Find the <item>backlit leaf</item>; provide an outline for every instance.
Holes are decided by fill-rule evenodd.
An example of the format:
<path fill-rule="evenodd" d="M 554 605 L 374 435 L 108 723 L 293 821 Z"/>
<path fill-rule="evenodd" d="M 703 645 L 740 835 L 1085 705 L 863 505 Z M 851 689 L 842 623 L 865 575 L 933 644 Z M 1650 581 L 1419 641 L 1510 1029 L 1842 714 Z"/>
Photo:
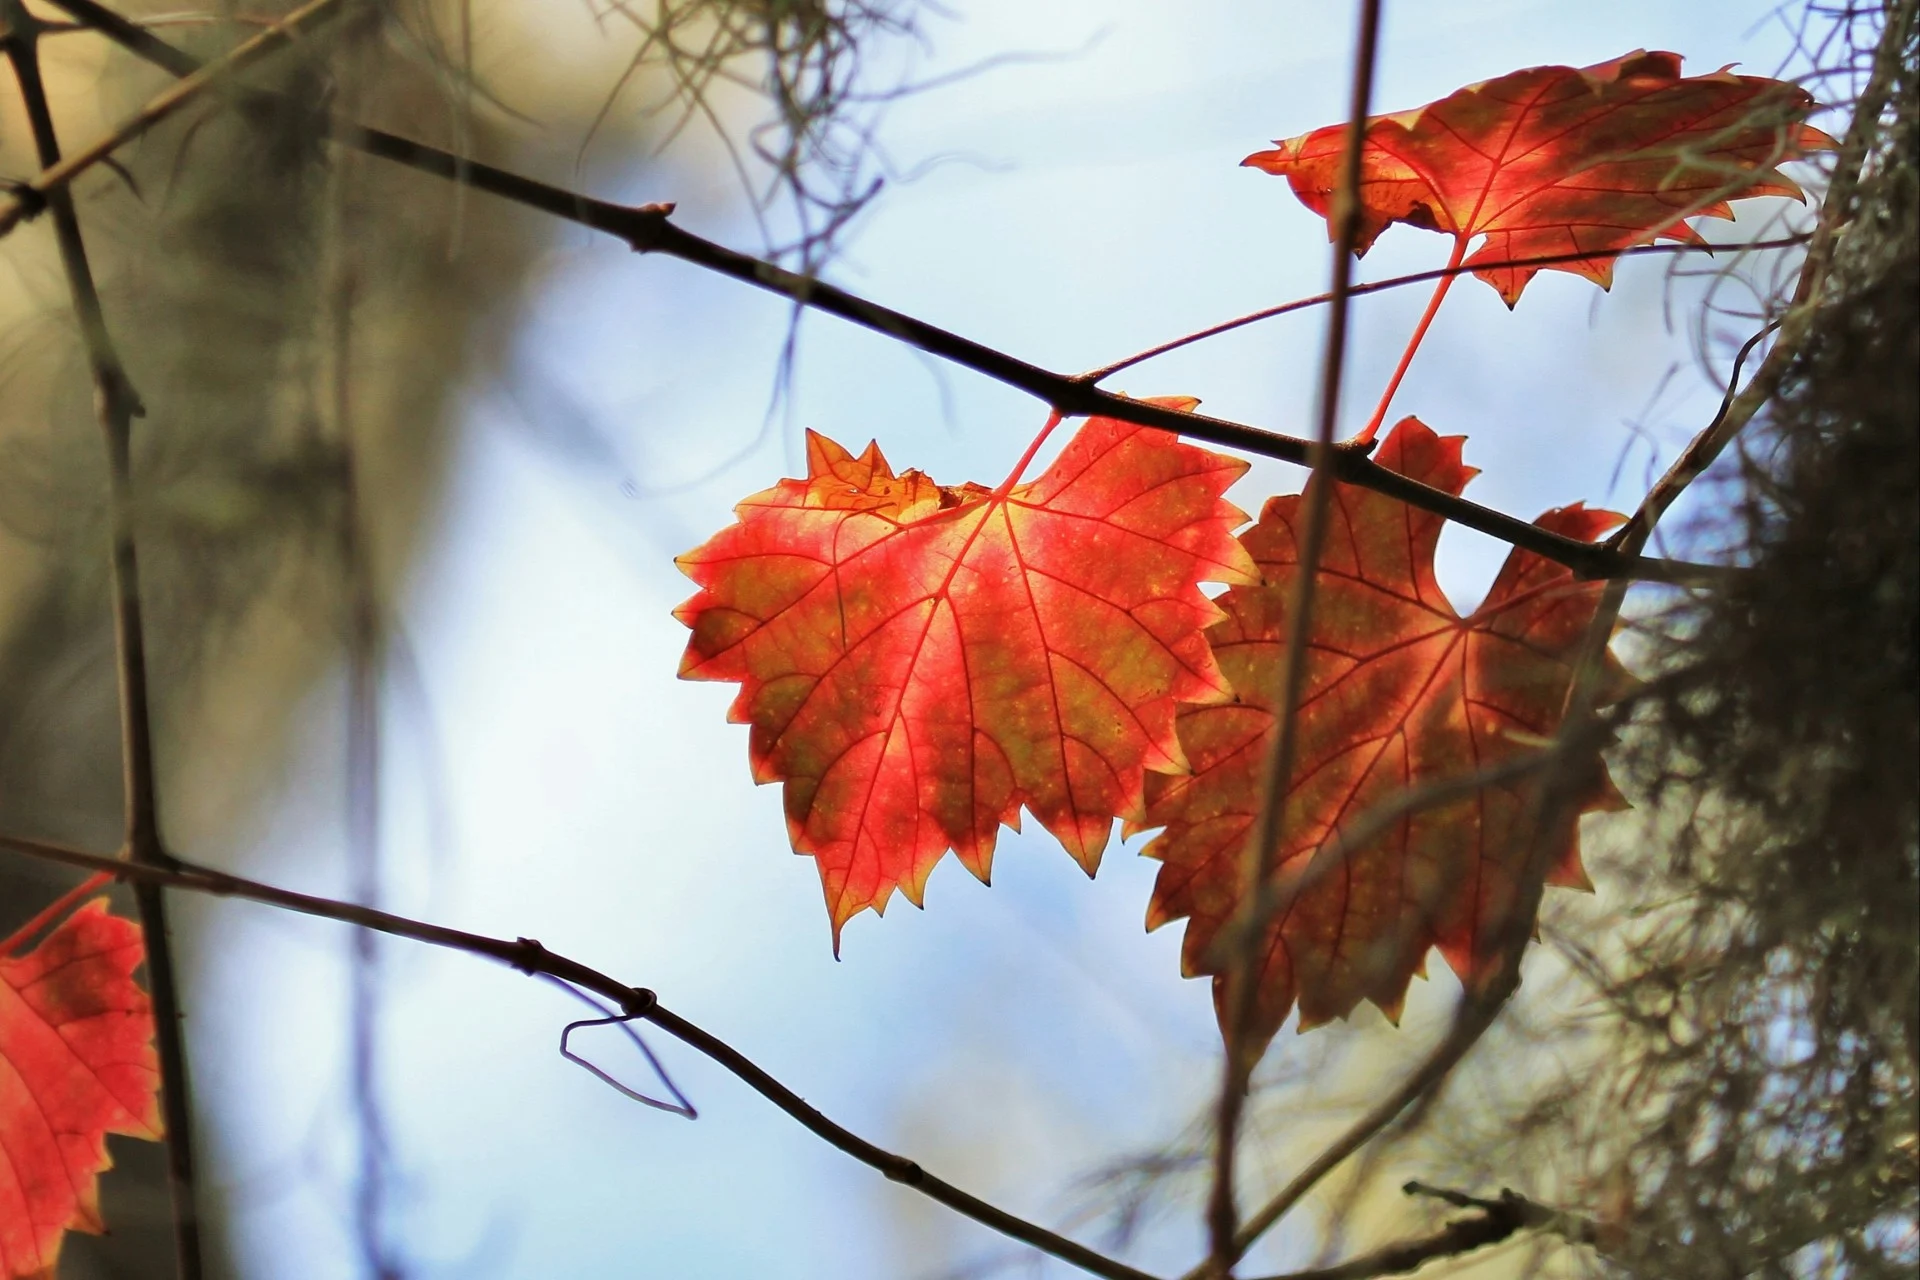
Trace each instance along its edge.
<path fill-rule="evenodd" d="M 1732 217 L 1728 200 L 1763 195 L 1801 196 L 1800 188 L 1775 166 L 1834 142 L 1802 121 L 1815 105 L 1805 90 L 1778 80 L 1720 72 L 1683 78 L 1678 54 L 1640 51 L 1588 68 L 1547 66 L 1518 71 L 1459 91 L 1416 110 L 1370 118 L 1362 153 L 1362 222 L 1355 250 L 1363 253 L 1392 221 L 1485 241 L 1465 262 L 1512 306 L 1538 268 L 1500 265 L 1524 258 L 1573 253 L 1587 256 L 1554 266 L 1608 286 L 1618 252 L 1659 239 L 1705 243 L 1685 219 L 1693 216 Z M 1296 195 L 1313 211 L 1327 216 L 1336 189 L 1347 126 L 1340 124 L 1282 141 L 1243 162 L 1288 179 Z"/>
<path fill-rule="evenodd" d="M 1309 640 L 1307 675 L 1274 881 L 1285 903 L 1259 945 L 1258 1039 L 1264 1044 L 1298 1002 L 1302 1027 L 1346 1015 L 1365 997 L 1396 1018 L 1409 982 L 1433 946 L 1469 985 L 1481 978 L 1497 958 L 1492 939 L 1516 893 L 1527 788 L 1503 784 L 1405 818 L 1381 838 L 1349 853 L 1289 902 L 1288 895 L 1318 851 L 1375 805 L 1420 784 L 1461 777 L 1533 749 L 1559 725 L 1574 656 L 1597 607 L 1601 584 L 1575 582 L 1567 568 L 1515 549 L 1479 610 L 1462 620 L 1438 588 L 1432 560 L 1443 518 L 1368 490 L 1336 483 Z M 1241 907 L 1244 852 L 1258 820 L 1296 560 L 1297 495 L 1274 498 L 1242 539 L 1262 571 L 1259 585 L 1232 587 L 1217 600 L 1227 617 L 1207 632 L 1223 671 L 1240 696 L 1231 704 L 1182 709 L 1178 730 L 1193 773 L 1149 779 L 1145 827 L 1165 827 L 1144 852 L 1162 862 L 1149 912 L 1148 927 L 1187 918 L 1182 964 L 1188 975 L 1213 974 L 1219 999 L 1224 969 L 1214 941 Z M 1457 495 L 1474 472 L 1460 463 L 1461 437 L 1440 437 L 1411 417 L 1397 425 L 1378 453 L 1385 466 Z M 1588 540 L 1618 524 L 1619 516 L 1574 506 L 1546 513 L 1539 525 Z M 1584 887 L 1576 839 L 1559 852 L 1547 883 Z M 1604 777 L 1586 801 L 1590 809 L 1619 803 Z M 1609 682 L 1618 686 L 1625 674 L 1610 664 Z"/>
<path fill-rule="evenodd" d="M 150 1003 L 131 975 L 145 957 L 138 925 L 108 913 L 105 898 L 84 903 L 33 949 L 17 956 L 0 945 L 0 1276 L 10 1280 L 54 1268 L 66 1230 L 100 1231 L 97 1175 L 111 1165 L 106 1142 L 109 1133 L 156 1139 L 162 1130 L 156 1095 L 159 1078 Z"/>
<path fill-rule="evenodd" d="M 1232 532 L 1246 517 L 1220 497 L 1246 464 L 1187 445 L 1165 432 L 1093 417 L 1041 477 L 1002 493 L 974 485 L 943 487 L 916 470 L 896 476 L 873 444 L 856 457 L 823 436 L 809 435 L 809 478 L 784 481 L 738 506 L 739 521 L 678 562 L 703 589 L 676 613 L 693 631 L 680 671 L 685 678 L 740 682 L 730 718 L 751 725 L 750 755 L 756 781 L 781 781 L 793 848 L 817 858 L 834 932 L 859 910 L 882 910 L 896 886 L 919 905 L 928 874 L 949 848 L 984 882 L 999 828 L 1027 808 L 1092 874 L 1117 816 L 1140 816 L 1144 771 L 1179 772 L 1186 766 L 1174 729 L 1175 706 L 1230 697 L 1201 630 L 1219 616 L 1198 583 L 1251 581 L 1251 565 Z"/>

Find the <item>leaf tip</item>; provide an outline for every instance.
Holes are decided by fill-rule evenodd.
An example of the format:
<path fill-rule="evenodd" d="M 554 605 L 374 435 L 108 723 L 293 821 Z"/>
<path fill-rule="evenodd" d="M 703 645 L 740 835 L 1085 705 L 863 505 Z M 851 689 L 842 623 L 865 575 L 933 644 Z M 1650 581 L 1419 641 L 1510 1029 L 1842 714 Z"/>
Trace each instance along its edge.
<path fill-rule="evenodd" d="M 1096 875 L 1111 833 L 1112 818 L 1105 813 L 1079 820 L 1070 814 L 1064 825 L 1057 825 L 1043 821 L 1060 841 L 1077 864 L 1090 879 Z"/>
<path fill-rule="evenodd" d="M 1288 140 L 1273 140 L 1273 146 L 1268 149 L 1249 154 L 1240 163 L 1240 167 L 1252 167 L 1271 174 L 1283 175 L 1294 156 Z"/>
<path fill-rule="evenodd" d="M 833 473 L 839 465 L 852 460 L 852 455 L 835 441 L 811 428 L 807 428 L 805 433 L 806 453 L 809 478 L 815 478 Z"/>

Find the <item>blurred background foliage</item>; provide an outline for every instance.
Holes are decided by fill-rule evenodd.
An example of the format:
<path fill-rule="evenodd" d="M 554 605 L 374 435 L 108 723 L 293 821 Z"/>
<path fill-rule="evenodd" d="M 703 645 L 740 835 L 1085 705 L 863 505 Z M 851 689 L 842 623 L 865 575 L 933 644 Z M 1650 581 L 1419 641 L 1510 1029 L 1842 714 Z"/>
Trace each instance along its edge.
<path fill-rule="evenodd" d="M 571 227 L 325 141 L 328 112 L 566 185 L 596 176 L 644 186 L 650 167 L 729 169 L 771 252 L 817 267 L 847 220 L 878 190 L 866 133 L 888 95 L 858 63 L 867 47 L 916 36 L 914 1 L 664 0 L 658 4 L 404 0 L 359 5 L 246 81 L 276 94 L 235 104 L 217 91 L 78 183 L 81 217 L 113 336 L 148 411 L 135 430 L 136 523 L 147 611 L 164 833 L 181 850 L 220 848 L 272 801 L 323 674 L 386 665 L 391 608 L 432 525 L 465 401 L 505 366 L 518 304 L 542 280 L 544 250 Z M 49 224 L 42 218 L 0 242 L 0 793 L 0 828 L 104 850 L 120 842 L 119 728 L 108 590 L 106 472 L 88 365 Z M 39 51 L 63 145 L 81 146 L 137 109 L 172 78 L 36 4 L 50 24 Z M 66 1276 L 164 1275 L 171 1230 L 157 1147 L 116 1141 L 107 1239 L 69 1241 Z M 297 6 L 280 0 L 183 8 L 166 0 L 131 0 L 117 8 L 178 47 L 210 59 Z M 69 876 L 11 858 L 0 869 L 0 932 L 31 915 Z M 38 166 L 12 77 L 0 98 L 0 176 L 27 178 Z M 188 909 L 175 939 L 191 972 L 201 935 Z"/>

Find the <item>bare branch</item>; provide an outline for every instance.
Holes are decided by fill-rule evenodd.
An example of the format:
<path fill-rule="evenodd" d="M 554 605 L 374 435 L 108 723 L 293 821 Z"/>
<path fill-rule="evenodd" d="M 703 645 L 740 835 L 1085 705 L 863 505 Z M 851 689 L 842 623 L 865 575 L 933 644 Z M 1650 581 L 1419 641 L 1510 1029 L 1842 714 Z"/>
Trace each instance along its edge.
<path fill-rule="evenodd" d="M 1492 933 L 1492 954 L 1498 958 L 1498 968 L 1478 986 L 1470 986 L 1461 996 L 1446 1036 L 1395 1090 L 1353 1124 L 1245 1222 L 1235 1242 L 1236 1259 L 1342 1163 L 1394 1123 L 1417 1116 L 1490 1027 L 1519 986 L 1521 961 L 1532 930 L 1548 866 L 1564 846 L 1565 833 L 1590 768 L 1606 735 L 1605 722 L 1591 707 L 1600 686 L 1597 678 L 1575 687 L 1576 706 L 1586 707 L 1585 715 L 1567 715 L 1553 747 L 1511 764 L 1515 771 L 1543 774 L 1527 823 L 1533 831 L 1531 848 L 1520 870 L 1521 891 Z M 1401 804 L 1417 804 L 1473 778 L 1408 791 Z M 1214 1273 L 1211 1259 L 1191 1270 L 1183 1280 L 1205 1280 Z M 1613 626 L 1595 629 L 1603 648 Z M 1596 653 L 1580 671 L 1600 671 Z M 1390 805 L 1381 807 L 1382 821 L 1390 820 Z"/>
<path fill-rule="evenodd" d="M 719 1064 L 822 1140 L 888 1177 L 990 1228 L 1106 1280 L 1157 1280 L 1151 1275 L 1005 1211 L 929 1173 L 912 1160 L 883 1149 L 834 1122 L 738 1050 L 660 1004 L 653 990 L 628 985 L 525 937 L 509 941 L 411 919 L 374 908 L 286 890 L 175 859 L 165 866 L 124 862 L 45 841 L 0 835 L 0 848 L 125 880 L 219 896 L 240 898 L 498 961 L 528 975 L 546 975 L 603 997 L 629 1017 L 646 1020 Z"/>
<path fill-rule="evenodd" d="M 1235 1256 L 1241 1256 L 1324 1178 L 1446 1078 L 1491 1024 L 1504 1002 L 1506 990 L 1497 989 L 1484 996 L 1464 996 L 1447 1036 L 1397 1089 L 1356 1122 L 1255 1213 L 1246 1219 L 1235 1239 Z M 1215 1273 L 1210 1259 L 1190 1271 L 1182 1280 L 1205 1280 Z"/>
<path fill-rule="evenodd" d="M 1223 1073 L 1217 1110 L 1213 1180 L 1208 1209 L 1210 1261 L 1218 1275 L 1227 1276 L 1239 1255 L 1235 1245 L 1238 1224 L 1234 1174 L 1240 1121 L 1252 1072 L 1260 1054 L 1249 1046 L 1259 983 L 1259 959 L 1270 917 L 1260 918 L 1257 906 L 1274 867 L 1297 742 L 1299 705 L 1305 684 L 1307 643 L 1334 476 L 1334 440 L 1346 351 L 1353 250 L 1362 228 L 1361 161 L 1372 96 L 1379 34 L 1380 0 L 1361 0 L 1348 128 L 1330 221 L 1333 227 L 1331 310 L 1318 389 L 1316 433 L 1307 459 L 1311 468 L 1302 501 L 1304 516 L 1296 573 L 1287 603 L 1288 633 L 1275 708 L 1278 728 L 1266 762 L 1259 815 L 1250 846 L 1243 853 L 1242 909 L 1237 924 L 1240 936 L 1227 965 Z"/>
<path fill-rule="evenodd" d="M 1474 1216 L 1455 1219 L 1433 1234 L 1384 1247 L 1335 1266 L 1285 1273 L 1265 1280 L 1372 1280 L 1376 1277 L 1410 1274 L 1431 1261 L 1457 1257 L 1507 1241 L 1523 1231 L 1554 1231 L 1574 1243 L 1591 1243 L 1596 1233 L 1592 1223 L 1545 1207 L 1505 1188 L 1497 1199 L 1488 1200 L 1408 1182 L 1403 1188 L 1404 1194 L 1433 1196 L 1458 1207 L 1474 1210 Z"/>
<path fill-rule="evenodd" d="M 1427 1100 L 1492 1023 L 1516 986 L 1523 933 L 1508 948 L 1503 971 L 1486 989 L 1463 998 L 1448 1036 L 1402 1086 L 1347 1131 L 1246 1224 L 1240 1239 L 1248 1246 L 1332 1170 L 1411 1107 Z M 1723 409 L 1610 544 L 1624 555 L 1638 555 L 1661 512 L 1710 461 L 1719 448 L 1771 397 L 1809 326 L 1810 317 L 1819 300 L 1818 282 L 1803 274 L 1779 341 L 1749 385 L 1723 404 Z M 1562 739 L 1587 739 L 1597 728 L 1595 705 L 1604 683 L 1602 657 L 1618 620 L 1628 583 L 1616 579 L 1609 584 L 1587 636 L 1561 730 Z M 1554 845 L 1553 834 L 1570 821 L 1579 788 L 1570 785 L 1581 761 L 1570 751 L 1561 768 L 1550 771 L 1533 814 L 1536 865 Z M 1846 215 L 1844 201 L 1866 152 L 1860 120 L 1870 112 L 1868 129 L 1877 121 L 1880 99 L 1863 98 L 1841 159 L 1841 170 L 1823 205 L 1813 244 L 1827 242 Z M 1885 30 L 1875 74 L 1892 64 L 1915 14 L 1915 0 L 1904 0 Z M 1531 906 L 1518 903 L 1509 923 L 1532 920 Z M 1538 874 L 1523 880 L 1537 898 Z M 1597 759 L 1598 740 L 1579 753 Z M 1817 259 L 1810 248 L 1808 268 L 1830 259 Z M 1191 1277 L 1206 1275 L 1204 1264 Z"/>
<path fill-rule="evenodd" d="M 71 193 L 62 182 L 37 192 L 52 218 L 62 264 L 92 374 L 96 412 L 106 446 L 109 474 L 111 592 L 120 711 L 126 859 L 159 867 L 168 862 L 160 838 L 146 650 L 131 493 L 131 420 L 144 412 L 109 332 Z M 182 1280 L 200 1280 L 203 1270 L 193 1151 L 193 1115 L 179 994 L 164 897 L 158 884 L 139 884 L 134 895 L 146 947 L 161 1080 L 161 1102 L 178 1274 Z M 41 166 L 50 173 L 63 169 L 59 143 L 38 60 L 39 23 L 19 0 L 0 0 L 0 37 L 19 84 Z"/>
<path fill-rule="evenodd" d="M 620 205 L 544 183 L 335 116 L 331 124 L 333 139 L 366 153 L 484 191 L 623 240 L 636 251 L 665 254 L 848 321 L 1028 393 L 1068 416 L 1103 415 L 1259 455 L 1305 465 L 1310 442 L 1233 421 L 1164 408 L 1098 389 L 1085 378 L 1053 372 L 797 272 L 725 248 L 671 224 L 672 204 Z M 1330 466 L 1338 480 L 1380 492 L 1566 566 L 1585 579 L 1617 578 L 1669 582 L 1712 582 L 1729 572 L 1724 568 L 1621 554 L 1607 546 L 1583 543 L 1402 476 L 1372 461 L 1364 448 L 1335 450 Z M 91 0 L 49 0 L 143 58 L 178 74 L 198 62 Z"/>

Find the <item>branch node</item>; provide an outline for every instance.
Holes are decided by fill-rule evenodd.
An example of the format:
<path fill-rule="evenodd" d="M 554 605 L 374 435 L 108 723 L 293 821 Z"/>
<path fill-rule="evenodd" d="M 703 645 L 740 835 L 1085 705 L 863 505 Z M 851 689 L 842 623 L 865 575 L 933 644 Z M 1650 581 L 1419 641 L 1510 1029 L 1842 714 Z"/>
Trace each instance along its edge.
<path fill-rule="evenodd" d="M 677 206 L 676 202 L 664 201 L 619 209 L 618 226 L 606 228 L 626 241 L 633 251 L 639 253 L 652 252 L 660 247 L 661 235 Z"/>
<path fill-rule="evenodd" d="M 1494 1207 L 1494 1203 L 1459 1191 L 1437 1187 L 1414 1180 L 1403 1184 L 1402 1193 L 1410 1197 L 1423 1196 L 1438 1199 L 1457 1208 L 1474 1208 L 1485 1209 Z M 1503 1197 L 1513 1193 L 1503 1190 Z"/>
<path fill-rule="evenodd" d="M 20 211 L 19 217 L 22 222 L 34 220 L 48 209 L 48 197 L 31 183 L 9 178 L 0 178 L 0 188 L 10 195 L 18 204 Z"/>
<path fill-rule="evenodd" d="M 156 840 L 140 840 L 132 845 L 131 861 L 142 862 L 176 874 L 184 872 L 184 864 Z"/>
<path fill-rule="evenodd" d="M 515 969 L 529 976 L 534 976 L 546 971 L 546 957 L 551 954 L 539 941 L 522 936 L 515 940 L 521 954 L 511 962 Z"/>
<path fill-rule="evenodd" d="M 117 365 L 102 371 L 101 383 L 98 393 L 102 401 L 100 408 L 113 421 L 145 417 L 147 412 L 143 401 L 124 370 Z"/>
<path fill-rule="evenodd" d="M 643 987 L 630 988 L 626 996 L 621 1002 L 624 1015 L 629 1018 L 644 1018 L 658 1006 L 658 998 L 653 990 Z"/>
<path fill-rule="evenodd" d="M 901 1160 L 885 1168 L 885 1175 L 889 1180 L 912 1186 L 920 1184 L 925 1178 L 925 1171 L 917 1162 L 910 1160 Z"/>

